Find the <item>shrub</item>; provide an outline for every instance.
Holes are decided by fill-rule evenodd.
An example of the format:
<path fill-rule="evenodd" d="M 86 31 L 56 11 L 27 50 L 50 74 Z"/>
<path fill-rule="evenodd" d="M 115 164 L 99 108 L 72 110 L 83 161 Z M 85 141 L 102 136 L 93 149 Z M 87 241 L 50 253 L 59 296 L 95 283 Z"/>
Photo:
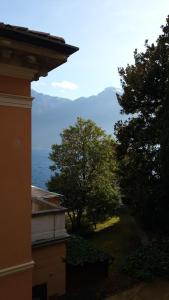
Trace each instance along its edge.
<path fill-rule="evenodd" d="M 70 239 L 67 243 L 67 257 L 66 261 L 67 263 L 75 266 L 79 265 L 83 265 L 86 263 L 91 263 L 102 262 L 108 260 L 110 260 L 111 256 L 108 254 L 104 252 L 99 250 L 92 247 L 89 242 L 81 237 L 76 235 L 72 235 Z"/>
<path fill-rule="evenodd" d="M 86 237 L 90 235 L 94 230 L 94 226 L 84 217 L 83 217 L 81 222 L 81 226 L 79 227 L 72 228 L 72 226 L 69 221 L 69 219 L 66 223 L 66 227 L 69 234 L 83 236 L 81 237 Z"/>
<path fill-rule="evenodd" d="M 169 278 L 169 240 L 155 240 L 145 246 L 140 248 L 134 253 L 126 258 L 122 268 L 123 271 L 129 275 L 136 278 L 136 279 L 145 280 L 149 280 L 161 277 Z"/>

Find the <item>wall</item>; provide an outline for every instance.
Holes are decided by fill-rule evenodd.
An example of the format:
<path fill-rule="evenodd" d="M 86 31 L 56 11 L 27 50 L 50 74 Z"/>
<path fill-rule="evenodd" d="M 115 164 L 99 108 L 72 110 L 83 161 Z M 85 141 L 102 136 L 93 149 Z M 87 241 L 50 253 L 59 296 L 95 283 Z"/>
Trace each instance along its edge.
<path fill-rule="evenodd" d="M 30 269 L 32 260 L 31 249 L 31 109 L 26 107 L 15 106 L 16 100 L 22 102 L 23 96 L 30 97 L 30 83 L 26 80 L 0 76 L 0 170 L 1 174 L 0 181 L 0 200 L 1 202 L 0 217 L 1 224 L 0 229 L 1 244 L 0 249 L 0 300 L 16 299 L 19 300 L 31 299 L 31 290 L 32 270 L 25 270 L 25 264 L 29 264 Z M 11 96 L 8 97 L 8 103 L 3 102 L 5 98 L 4 94 L 17 95 L 15 99 Z"/>
<path fill-rule="evenodd" d="M 0 257 L 0 267 L 8 267 L 12 265 L 20 264 L 26 262 L 31 259 L 31 228 L 30 224 L 31 220 L 30 216 L 31 210 L 31 199 L 30 188 L 31 172 L 30 168 L 31 164 L 30 157 L 31 150 L 30 147 L 31 143 L 30 138 L 31 138 L 30 129 L 30 110 L 23 108 L 19 108 L 0 106 L 0 136 L 1 154 L 0 158 L 1 182 L 0 197 L 1 195 L 1 203 L 0 218 L 1 222 L 0 233 L 2 244 L 1 242 Z"/>
<path fill-rule="evenodd" d="M 52 239 L 57 238 L 62 236 L 67 235 L 67 233 L 65 227 L 65 213 L 61 212 L 60 213 L 54 214 L 43 215 L 33 216 L 32 221 L 32 242 L 35 242 L 41 239 Z"/>
<path fill-rule="evenodd" d="M 0 92 L 3 93 L 11 94 L 15 95 L 30 96 L 31 92 L 30 87 L 30 83 L 28 80 L 19 78 L 15 78 L 7 76 L 4 76 L 0 75 Z"/>
<path fill-rule="evenodd" d="M 62 295 L 65 294 L 65 266 L 64 259 L 66 255 L 66 253 L 65 242 L 62 242 L 58 243 L 42 247 L 34 248 L 33 249 L 33 259 L 35 262 L 35 266 L 33 270 L 33 286 L 38 285 L 45 283 L 47 283 L 48 296 L 58 295 Z"/>
<path fill-rule="evenodd" d="M 56 196 L 57 197 L 49 198 L 48 200 L 49 202 L 57 205 L 60 205 L 60 198 Z"/>
<path fill-rule="evenodd" d="M 14 276 L 6 276 L 2 278 L 0 278 L 0 299 L 3 300 L 31 300 L 32 298 L 32 291 L 31 287 L 32 283 L 32 269 L 24 272 L 15 273 Z"/>

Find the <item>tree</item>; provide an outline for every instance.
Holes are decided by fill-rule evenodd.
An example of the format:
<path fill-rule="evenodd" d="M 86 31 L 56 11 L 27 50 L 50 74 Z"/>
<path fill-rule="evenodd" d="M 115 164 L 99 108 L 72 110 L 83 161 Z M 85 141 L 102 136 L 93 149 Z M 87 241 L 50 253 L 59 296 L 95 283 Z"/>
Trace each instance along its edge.
<path fill-rule="evenodd" d="M 73 228 L 81 227 L 81 221 L 84 214 L 92 223 L 96 224 L 97 221 L 103 220 L 112 214 L 115 207 L 119 199 L 119 192 L 117 184 L 115 154 L 114 156 L 115 146 L 115 141 L 93 122 L 90 120 L 84 120 L 78 117 L 76 124 L 64 130 L 61 136 L 61 144 L 56 144 L 52 145 L 52 151 L 49 157 L 53 162 L 53 164 L 50 168 L 53 173 L 50 180 L 47 184 L 49 190 L 62 193 L 64 196 L 62 204 L 68 209 L 68 214 L 70 218 Z"/>
<path fill-rule="evenodd" d="M 154 230 L 160 229 L 168 231 L 169 227 L 169 18 L 168 16 L 166 26 L 162 26 L 162 33 L 158 38 L 156 44 L 149 45 L 147 40 L 145 43 L 145 52 L 139 53 L 135 50 L 134 55 L 135 63 L 119 70 L 122 85 L 124 93 L 118 96 L 118 100 L 122 108 L 122 113 L 129 114 L 128 120 L 124 122 L 120 121 L 115 125 L 115 133 L 118 142 L 117 153 L 120 169 L 120 183 L 122 190 L 124 200 L 143 224 Z"/>

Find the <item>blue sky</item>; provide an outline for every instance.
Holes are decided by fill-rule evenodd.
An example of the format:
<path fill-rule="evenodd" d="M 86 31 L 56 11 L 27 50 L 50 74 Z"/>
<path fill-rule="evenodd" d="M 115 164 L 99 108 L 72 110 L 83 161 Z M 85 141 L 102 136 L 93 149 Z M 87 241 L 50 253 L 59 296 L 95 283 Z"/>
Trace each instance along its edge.
<path fill-rule="evenodd" d="M 83 96 L 89 96 L 98 93 L 108 86 L 120 87 L 120 81 L 118 73 L 118 67 L 133 63 L 133 52 L 136 47 L 141 52 L 144 48 L 144 40 L 148 38 L 150 42 L 154 42 L 157 38 L 161 31 L 160 26 L 165 23 L 165 19 L 169 12 L 169 0 L 123 0 L 119 1 L 115 0 L 28 0 L 0 0 L 0 21 L 5 23 L 23 26 L 64 37 L 67 43 L 80 47 L 80 51 L 70 57 L 68 62 L 57 69 L 49 73 L 48 77 L 40 79 L 39 81 L 32 84 L 33 88 L 40 92 L 67 98 L 74 99 Z"/>

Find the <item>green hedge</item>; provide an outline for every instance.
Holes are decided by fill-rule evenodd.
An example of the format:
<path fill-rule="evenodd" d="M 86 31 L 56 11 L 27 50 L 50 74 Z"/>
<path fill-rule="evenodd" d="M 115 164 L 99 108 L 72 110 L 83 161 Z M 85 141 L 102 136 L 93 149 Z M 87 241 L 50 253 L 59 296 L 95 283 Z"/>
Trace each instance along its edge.
<path fill-rule="evenodd" d="M 169 240 L 167 239 L 165 240 L 157 240 L 153 241 L 147 245 L 138 249 L 136 252 L 131 255 L 127 257 L 123 265 L 122 270 L 129 275 L 137 279 L 144 280 L 149 280 L 161 277 L 168 278 L 169 278 Z"/>
<path fill-rule="evenodd" d="M 83 265 L 86 263 L 93 263 L 106 261 L 111 259 L 111 256 L 108 254 L 104 252 L 99 250 L 92 247 L 89 242 L 81 237 L 76 235 L 72 235 L 70 239 L 68 240 L 67 245 L 67 257 L 66 261 L 67 263 L 75 266 L 79 265 Z"/>

